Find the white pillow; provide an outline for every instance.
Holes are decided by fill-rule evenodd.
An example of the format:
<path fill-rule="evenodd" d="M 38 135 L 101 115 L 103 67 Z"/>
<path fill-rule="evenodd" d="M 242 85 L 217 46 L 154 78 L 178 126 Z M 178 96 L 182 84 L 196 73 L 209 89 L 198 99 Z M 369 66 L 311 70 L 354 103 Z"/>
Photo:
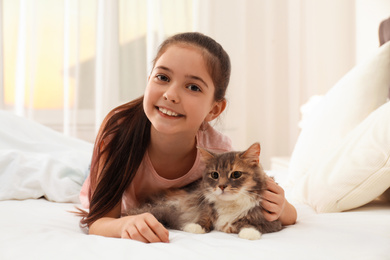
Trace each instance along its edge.
<path fill-rule="evenodd" d="M 35 199 L 43 196 L 49 200 L 59 202 L 72 202 L 77 203 L 82 184 L 88 171 L 92 153 L 93 145 L 84 141 L 69 137 L 55 131 L 49 128 L 24 118 L 18 117 L 8 112 L 0 111 L 0 200 L 20 199 Z"/>
<path fill-rule="evenodd" d="M 294 193 L 303 199 L 304 202 L 312 206 L 318 212 L 337 212 L 352 209 L 363 205 L 371 201 L 386 191 L 390 186 L 390 102 L 388 102 L 369 115 L 366 119 L 347 135 L 345 139 L 339 144 L 337 148 L 332 150 L 329 155 L 323 158 L 321 163 L 311 168 L 307 176 L 296 182 L 294 189 Z"/>
<path fill-rule="evenodd" d="M 370 59 L 357 65 L 340 80 L 335 85 L 324 97 L 321 102 L 321 106 L 309 120 L 305 123 L 292 154 L 289 171 L 289 181 L 294 186 L 294 182 L 303 178 L 307 174 L 309 169 L 318 165 L 333 151 L 348 133 L 352 130 L 374 110 L 386 102 L 390 83 L 390 41 L 380 47 L 375 55 Z"/>

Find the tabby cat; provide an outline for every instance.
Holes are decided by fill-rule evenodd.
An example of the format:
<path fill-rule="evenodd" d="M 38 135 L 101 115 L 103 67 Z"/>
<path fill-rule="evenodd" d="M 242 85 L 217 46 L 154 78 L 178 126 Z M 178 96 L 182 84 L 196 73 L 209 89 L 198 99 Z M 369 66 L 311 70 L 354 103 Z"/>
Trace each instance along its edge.
<path fill-rule="evenodd" d="M 206 165 L 205 171 L 202 179 L 183 188 L 175 189 L 169 189 L 163 193 L 153 196 L 138 208 L 133 209 L 127 214 L 132 215 L 149 212 L 155 216 L 165 227 L 193 233 L 204 233 L 216 230 L 231 233 L 238 233 L 239 238 L 254 240 L 260 238 L 262 233 L 267 233 L 281 230 L 282 226 L 279 220 L 269 222 L 263 216 L 261 204 L 261 194 L 266 188 L 266 176 L 259 162 L 260 148 L 259 143 L 255 143 L 243 152 L 231 152 L 216 154 L 202 148 L 198 148 Z"/>

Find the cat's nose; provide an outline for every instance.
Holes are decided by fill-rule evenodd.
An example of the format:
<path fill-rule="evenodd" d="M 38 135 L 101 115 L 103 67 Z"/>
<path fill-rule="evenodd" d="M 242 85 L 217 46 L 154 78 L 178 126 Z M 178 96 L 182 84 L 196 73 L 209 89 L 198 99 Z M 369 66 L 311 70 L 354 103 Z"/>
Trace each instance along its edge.
<path fill-rule="evenodd" d="M 219 188 L 223 191 L 227 186 L 228 185 L 219 185 Z"/>

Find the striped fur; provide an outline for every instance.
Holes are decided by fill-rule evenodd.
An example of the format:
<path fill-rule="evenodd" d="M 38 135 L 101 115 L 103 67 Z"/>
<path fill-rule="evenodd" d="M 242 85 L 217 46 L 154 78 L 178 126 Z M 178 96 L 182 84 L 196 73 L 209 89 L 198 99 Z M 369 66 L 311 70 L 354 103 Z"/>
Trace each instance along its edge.
<path fill-rule="evenodd" d="M 260 145 L 256 143 L 243 152 L 231 152 L 218 154 L 199 148 L 206 166 L 202 179 L 183 188 L 177 189 L 169 189 L 162 193 L 154 195 L 138 208 L 132 210 L 127 214 L 132 215 L 149 212 L 155 216 L 162 224 L 168 228 L 197 233 L 203 233 L 216 230 L 228 233 L 237 233 L 240 237 L 248 239 L 258 239 L 264 233 L 279 231 L 282 227 L 280 221 L 268 222 L 263 215 L 261 205 L 261 194 L 266 188 L 265 174 L 259 162 Z"/>

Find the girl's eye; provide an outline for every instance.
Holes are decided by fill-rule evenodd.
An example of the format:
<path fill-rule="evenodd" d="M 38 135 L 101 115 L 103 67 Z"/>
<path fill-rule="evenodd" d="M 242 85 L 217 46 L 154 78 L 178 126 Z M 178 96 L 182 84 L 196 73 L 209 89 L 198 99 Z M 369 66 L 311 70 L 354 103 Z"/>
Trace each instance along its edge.
<path fill-rule="evenodd" d="M 161 74 L 157 74 L 159 75 L 156 75 L 156 78 L 161 81 L 169 82 L 171 80 L 166 76 Z"/>
<path fill-rule="evenodd" d="M 188 85 L 187 88 L 192 91 L 199 92 L 202 90 L 196 85 L 191 84 L 193 85 Z"/>
<path fill-rule="evenodd" d="M 219 173 L 217 172 L 211 172 L 210 176 L 211 176 L 212 179 L 218 179 L 219 177 Z"/>
<path fill-rule="evenodd" d="M 234 171 L 231 175 L 232 180 L 233 179 L 237 179 L 241 177 L 242 176 L 242 172 L 238 171 Z"/>

